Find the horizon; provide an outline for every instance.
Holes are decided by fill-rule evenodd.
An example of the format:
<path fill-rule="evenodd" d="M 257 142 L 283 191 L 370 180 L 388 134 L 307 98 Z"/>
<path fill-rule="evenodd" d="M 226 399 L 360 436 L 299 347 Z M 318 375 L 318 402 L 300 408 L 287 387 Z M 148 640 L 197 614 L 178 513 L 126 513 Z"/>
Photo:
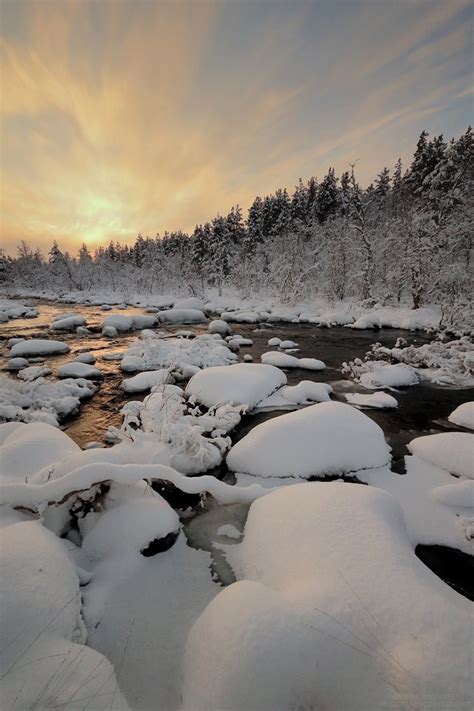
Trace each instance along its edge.
<path fill-rule="evenodd" d="M 373 1 L 238 4 L 228 2 L 122 3 L 3 1 L 2 82 L 7 98 L 2 110 L 2 245 L 10 255 L 22 239 L 45 252 L 56 239 L 62 248 L 75 254 L 83 242 L 92 250 L 112 240 L 130 245 L 140 233 L 145 236 L 181 229 L 186 232 L 239 204 L 245 216 L 253 199 L 286 187 L 291 193 L 299 178 L 323 177 L 331 165 L 339 175 L 356 158 L 359 181 L 365 188 L 385 165 L 392 169 L 399 155 L 406 170 L 422 129 L 450 138 L 463 132 L 472 118 L 470 39 L 472 8 L 469 2 L 404 2 L 381 5 Z"/>

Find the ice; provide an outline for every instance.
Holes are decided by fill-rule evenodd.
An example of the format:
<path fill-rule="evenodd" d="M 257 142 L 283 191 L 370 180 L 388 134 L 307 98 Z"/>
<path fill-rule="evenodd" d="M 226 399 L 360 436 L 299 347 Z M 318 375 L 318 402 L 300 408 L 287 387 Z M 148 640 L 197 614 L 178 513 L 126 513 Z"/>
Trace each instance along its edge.
<path fill-rule="evenodd" d="M 201 615 L 189 634 L 184 663 L 183 709 L 206 709 L 210 711 L 251 709 L 288 711 L 299 708 L 349 709 L 356 711 L 425 707 L 460 708 L 470 707 L 472 666 L 469 653 L 458 653 L 471 648 L 471 604 L 442 582 L 416 558 L 405 530 L 402 511 L 392 496 L 373 487 L 352 484 L 314 482 L 281 489 L 251 505 L 242 545 L 229 547 L 227 555 L 239 580 L 220 592 Z"/>
<path fill-rule="evenodd" d="M 390 462 L 390 448 L 385 441 L 383 432 L 377 424 L 357 409 L 339 402 L 323 402 L 272 419 L 256 426 L 242 439 L 233 446 L 227 457 L 227 465 L 231 471 L 240 472 L 259 477 L 297 477 L 301 478 L 333 476 L 356 472 L 361 469 L 383 467 Z"/>
<path fill-rule="evenodd" d="M 415 438 L 408 444 L 408 448 L 411 453 L 455 475 L 474 479 L 474 434 L 457 432 L 448 432 Z"/>
<path fill-rule="evenodd" d="M 67 343 L 53 340 L 39 339 L 28 339 L 15 344 L 11 349 L 10 354 L 12 358 L 18 357 L 31 357 L 43 355 L 52 355 L 68 353 L 70 349 Z"/>
<path fill-rule="evenodd" d="M 128 379 L 122 381 L 121 388 L 127 393 L 137 393 L 149 391 L 156 385 L 168 383 L 173 381 L 167 369 L 159 369 L 159 370 L 140 373 Z"/>
<path fill-rule="evenodd" d="M 262 354 L 261 359 L 262 363 L 272 365 L 281 368 L 298 368 L 312 370 L 320 370 L 326 367 L 322 361 L 314 358 L 297 358 L 289 354 L 285 353 L 271 351 Z"/>
<path fill-rule="evenodd" d="M 357 407 L 365 408 L 384 409 L 392 409 L 398 407 L 398 401 L 392 396 L 383 392 L 376 393 L 369 394 L 355 393 L 346 393 L 345 397 L 348 403 Z"/>
<path fill-rule="evenodd" d="M 474 401 L 464 403 L 459 406 L 449 415 L 448 420 L 453 423 L 459 426 L 469 429 L 474 429 Z"/>
<path fill-rule="evenodd" d="M 229 403 L 236 405 L 243 405 L 251 409 L 255 408 L 259 403 L 286 383 L 286 375 L 277 368 L 267 365 L 244 363 L 238 363 L 227 366 L 208 368 L 195 374 L 189 382 L 186 388 L 186 394 L 193 397 L 207 407 Z"/>
<path fill-rule="evenodd" d="M 188 309 L 174 308 L 158 312 L 158 319 L 161 324 L 183 324 L 202 323 L 206 321 L 206 316 L 201 310 L 189 308 Z"/>
<path fill-rule="evenodd" d="M 79 378 L 94 379 L 103 377 L 103 372 L 91 364 L 79 361 L 70 362 L 63 365 L 58 369 L 58 376 L 61 378 Z"/>

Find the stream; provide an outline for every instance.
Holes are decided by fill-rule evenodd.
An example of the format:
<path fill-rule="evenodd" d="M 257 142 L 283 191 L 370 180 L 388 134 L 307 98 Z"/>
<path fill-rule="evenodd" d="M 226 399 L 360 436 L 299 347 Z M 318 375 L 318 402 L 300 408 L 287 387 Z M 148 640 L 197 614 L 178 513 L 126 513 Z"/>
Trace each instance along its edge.
<path fill-rule="evenodd" d="M 101 323 L 108 314 L 117 313 L 126 315 L 143 314 L 143 309 L 129 307 L 120 310 L 104 311 L 98 306 L 74 305 L 32 299 L 28 301 L 40 312 L 36 319 L 16 319 L 0 325 L 0 370 L 14 379 L 17 375 L 5 372 L 8 353 L 5 341 L 12 337 L 51 338 L 68 342 L 71 350 L 67 355 L 48 356 L 44 359 L 53 372 L 51 377 L 55 377 L 58 368 L 81 352 L 91 351 L 104 375 L 94 396 L 83 403 L 78 413 L 62 421 L 62 429 L 82 447 L 91 442 L 101 442 L 109 426 L 119 427 L 121 423 L 120 411 L 127 400 L 143 399 L 145 395 L 125 395 L 120 388 L 124 375 L 120 370 L 120 361 L 104 360 L 104 356 L 123 351 L 138 337 L 137 333 L 120 335 L 116 338 L 104 338 L 101 334 Z M 374 342 L 392 348 L 399 337 L 404 338 L 408 344 L 422 345 L 434 337 L 422 332 L 409 332 L 397 329 L 357 330 L 342 327 L 322 328 L 309 324 L 280 323 L 259 325 L 231 324 L 233 333 L 252 339 L 253 346 L 240 348 L 239 360 L 249 353 L 257 364 L 262 353 L 271 350 L 266 341 L 273 337 L 295 341 L 299 346 L 298 357 L 313 357 L 323 360 L 327 367 L 322 371 L 295 369 L 285 370 L 290 385 L 306 380 L 330 383 L 334 390 L 333 398 L 345 402 L 344 392 L 366 392 L 361 386 L 341 376 L 341 363 L 358 357 L 362 358 Z M 404 474 L 404 456 L 408 453 L 406 446 L 414 437 L 457 429 L 446 418 L 459 404 L 474 400 L 474 388 L 456 389 L 424 383 L 397 391 L 395 395 L 399 403 L 397 410 L 364 410 L 383 430 L 393 453 L 392 469 L 400 475 Z M 224 523 L 232 523 L 242 530 L 246 516 L 246 507 L 238 506 L 221 508 L 210 504 L 198 515 L 185 522 L 185 530 L 190 544 L 211 551 L 215 562 L 215 576 L 223 585 L 232 582 L 232 575 L 224 557 L 209 539 L 206 529 L 210 524 L 214 530 Z M 474 600 L 472 557 L 438 546 L 419 546 L 416 552 L 423 562 L 456 589 Z M 74 311 L 82 314 L 87 320 L 91 335 L 79 336 L 74 332 L 53 332 L 48 329 L 54 317 Z M 283 411 L 271 411 L 245 416 L 232 435 L 233 442 L 238 441 L 257 424 L 279 415 Z M 159 330 L 171 334 L 186 329 L 198 334 L 207 332 L 207 323 L 197 326 L 160 326 Z M 219 474 L 225 475 L 225 467 Z"/>

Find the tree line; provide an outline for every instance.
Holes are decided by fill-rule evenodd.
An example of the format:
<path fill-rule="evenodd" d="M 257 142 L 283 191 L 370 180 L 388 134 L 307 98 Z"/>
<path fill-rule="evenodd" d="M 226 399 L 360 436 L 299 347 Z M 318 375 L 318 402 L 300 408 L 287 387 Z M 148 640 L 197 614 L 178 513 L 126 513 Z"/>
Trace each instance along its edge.
<path fill-rule="evenodd" d="M 239 206 L 196 227 L 191 236 L 179 230 L 150 238 L 139 234 L 132 246 L 111 242 L 92 253 L 84 243 L 75 257 L 63 251 L 55 241 L 46 257 L 23 241 L 18 247 L 16 257 L 0 257 L 0 277 L 4 284 L 20 288 L 42 289 L 46 286 L 57 291 L 110 289 L 126 296 L 135 293 L 165 293 L 179 290 L 199 294 L 213 288 L 220 294 L 226 288 L 237 289 L 244 297 L 257 294 L 273 295 L 288 301 L 319 296 L 334 300 L 349 298 L 371 302 L 397 303 L 409 301 L 415 309 L 427 303 L 440 303 L 445 308 L 463 308 L 470 295 L 474 181 L 473 136 L 470 126 L 462 135 L 447 142 L 442 135 L 432 137 L 424 130 L 420 136 L 410 165 L 404 170 L 400 159 L 391 172 L 386 166 L 365 190 L 359 185 L 355 163 L 338 177 L 332 167 L 319 183 L 316 177 L 299 181 L 291 195 L 285 188 L 254 200 L 245 219 Z"/>

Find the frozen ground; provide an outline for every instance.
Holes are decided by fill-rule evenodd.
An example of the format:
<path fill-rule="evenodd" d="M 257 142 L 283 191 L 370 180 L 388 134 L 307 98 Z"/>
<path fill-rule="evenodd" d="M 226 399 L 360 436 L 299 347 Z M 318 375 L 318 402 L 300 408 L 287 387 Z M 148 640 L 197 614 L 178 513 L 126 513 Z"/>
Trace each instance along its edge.
<path fill-rule="evenodd" d="M 0 323 L 4 369 L 0 407 L 15 406 L 4 398 L 27 398 L 0 428 L 2 468 L 0 519 L 8 546 L 2 546 L 2 598 L 9 603 L 2 618 L 2 692 L 10 708 L 135 709 L 251 710 L 425 708 L 471 707 L 469 602 L 428 569 L 413 553 L 420 546 L 442 546 L 462 552 L 470 565 L 474 532 L 474 491 L 472 487 L 472 389 L 460 389 L 457 377 L 448 387 L 419 376 L 420 360 L 404 349 L 422 348 L 439 361 L 432 367 L 470 367 L 468 341 L 448 343 L 449 355 L 423 335 L 379 330 L 374 367 L 361 359 L 375 339 L 373 332 L 357 328 L 318 329 L 304 314 L 266 304 L 204 304 L 193 298 L 118 310 L 133 326 L 108 340 L 101 335 L 104 320 L 116 310 L 75 304 L 73 311 L 86 319 L 88 333 L 50 327 L 73 317 L 70 306 L 34 304 L 39 316 Z M 159 306 L 232 315 L 208 330 L 208 321 L 187 326 L 159 322 Z M 73 419 L 57 405 L 70 395 L 52 396 L 54 388 L 80 386 L 98 388 Z M 276 356 L 321 360 L 325 369 L 286 368 L 260 363 L 270 346 Z M 65 343 L 64 353 L 36 352 L 27 344 L 32 338 Z M 341 379 L 341 365 L 359 358 L 366 380 Z M 325 321 L 354 323 L 362 314 L 326 309 Z M 22 345 L 21 370 L 7 371 L 12 349 Z M 88 441 L 102 439 L 107 429 L 112 446 L 82 449 Z M 86 367 L 94 382 L 59 378 L 60 374 L 79 375 Z M 403 335 L 414 343 L 394 344 Z M 397 348 L 407 355 L 396 360 Z"/>

